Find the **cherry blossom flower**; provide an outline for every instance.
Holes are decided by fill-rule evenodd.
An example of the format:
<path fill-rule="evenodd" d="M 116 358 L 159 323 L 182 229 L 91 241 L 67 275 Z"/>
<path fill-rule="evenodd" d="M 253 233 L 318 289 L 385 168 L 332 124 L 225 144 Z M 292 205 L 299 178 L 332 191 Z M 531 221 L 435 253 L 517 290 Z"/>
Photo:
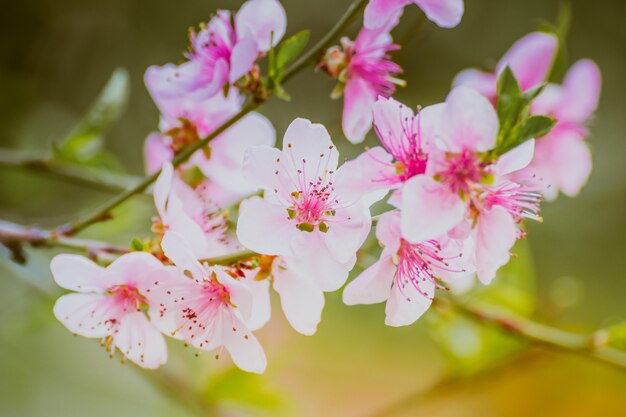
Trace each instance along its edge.
<path fill-rule="evenodd" d="M 187 61 L 181 65 L 169 64 L 160 67 L 152 66 L 147 70 L 146 77 L 155 88 L 159 95 L 170 97 L 190 97 L 199 100 L 214 96 L 221 91 L 225 85 L 232 84 L 252 70 L 257 58 L 279 42 L 286 30 L 286 13 L 278 0 L 247 0 L 236 14 L 220 9 L 213 18 L 197 32 L 192 32 L 190 52 L 186 54 Z"/>
<path fill-rule="evenodd" d="M 589 149 L 584 141 L 588 134 L 586 123 L 592 115 L 598 104 L 601 85 L 601 74 L 596 64 L 589 60 L 583 59 L 574 64 L 568 72 L 562 85 L 549 84 L 534 101 L 531 110 L 534 114 L 544 114 L 555 118 L 557 123 L 550 133 L 537 141 L 534 158 L 530 165 L 519 173 L 519 180 L 530 178 L 537 179 L 532 182 L 540 186 L 547 199 L 555 199 L 559 191 L 569 196 L 576 196 L 591 174 L 592 163 Z"/>
<path fill-rule="evenodd" d="M 185 237 L 197 258 L 208 258 L 222 255 L 234 251 L 238 248 L 230 242 L 226 235 L 227 227 L 227 220 L 215 205 L 205 198 L 201 184 L 195 190 L 189 186 L 176 176 L 172 165 L 168 162 L 163 165 L 163 169 L 154 185 L 154 198 L 159 218 L 153 222 L 153 229 L 162 235 L 168 231 L 173 231 Z"/>
<path fill-rule="evenodd" d="M 394 77 L 403 70 L 391 60 L 388 53 L 399 48 L 393 42 L 389 32 L 397 23 L 397 17 L 377 29 L 369 29 L 363 28 L 353 42 L 346 38 L 341 39 L 341 48 L 333 47 L 328 50 L 320 65 L 329 75 L 339 79 L 339 92 L 343 88 L 344 104 L 342 122 L 343 132 L 352 143 L 359 143 L 363 141 L 372 124 L 372 105 L 379 96 L 388 97 L 392 95 L 395 90 L 396 85 L 404 85 L 405 82 Z"/>
<path fill-rule="evenodd" d="M 526 91 L 543 83 L 547 78 L 553 63 L 558 45 L 558 39 L 552 34 L 540 32 L 533 32 L 518 40 L 505 54 L 498 63 L 494 73 L 485 72 L 475 69 L 466 69 L 459 73 L 452 82 L 454 86 L 465 86 L 473 88 L 489 99 L 493 104 L 496 100 L 497 77 L 506 67 L 510 67 L 519 83 L 521 90 Z"/>
<path fill-rule="evenodd" d="M 237 236 L 242 245 L 261 254 L 281 257 L 274 265 L 275 287 L 281 296 L 283 307 L 290 321 L 298 331 L 307 334 L 314 333 L 323 305 L 323 292 L 334 291 L 342 286 L 356 261 L 356 252 L 364 241 L 371 227 L 370 202 L 363 200 L 358 196 L 347 198 L 342 195 L 341 189 L 335 186 L 334 181 L 349 173 L 349 168 L 337 168 L 338 154 L 325 128 L 304 119 L 295 119 L 285 133 L 282 151 L 268 147 L 254 147 L 247 151 L 244 167 L 251 180 L 255 180 L 264 191 L 264 197 L 254 197 L 242 202 L 237 227 Z M 303 312 L 307 317 L 298 317 L 298 306 L 294 300 L 306 298 L 306 291 L 316 295 L 309 310 Z M 295 298 L 291 299 L 290 292 L 295 294 Z"/>
<path fill-rule="evenodd" d="M 417 4 L 425 14 L 427 18 L 435 23 L 440 27 L 451 28 L 458 25 L 464 13 L 464 7 L 463 0 L 370 0 L 365 10 L 364 17 L 364 23 L 365 27 L 373 29 L 381 27 L 395 15 L 402 11 L 405 6 L 411 3 Z"/>
<path fill-rule="evenodd" d="M 226 207 L 256 192 L 256 187 L 244 178 L 242 167 L 244 151 L 250 146 L 271 145 L 275 144 L 275 131 L 271 123 L 263 116 L 254 112 L 247 115 L 223 133 L 211 141 L 207 149 L 195 153 L 182 169 L 196 166 L 205 178 L 200 181 L 200 189 L 204 191 L 205 197 L 218 207 Z M 152 133 L 147 139 L 145 145 L 145 156 L 147 171 L 151 173 L 158 171 L 166 161 L 172 160 L 176 153 L 211 133 L 224 122 L 240 110 L 242 97 L 233 89 L 227 97 L 218 96 L 198 102 L 186 99 L 166 99 L 153 92 L 152 86 L 147 81 L 147 85 L 162 113 L 160 128 L 163 133 Z"/>
<path fill-rule="evenodd" d="M 158 301 L 159 320 L 155 322 L 164 333 L 183 339 L 189 344 L 201 350 L 211 351 L 223 347 L 229 352 L 234 363 L 243 370 L 258 373 L 264 372 L 267 363 L 263 349 L 252 331 L 262 327 L 270 318 L 268 281 L 255 281 L 251 275 L 242 278 L 225 267 L 201 264 L 188 242 L 176 232 L 167 232 L 162 241 L 162 248 L 165 254 L 175 265 L 179 272 L 162 281 L 155 280 L 150 288 L 152 297 Z"/>
<path fill-rule="evenodd" d="M 428 155 L 433 146 L 435 131 L 442 105 L 438 104 L 421 109 L 416 116 L 407 106 L 391 98 L 380 97 L 372 106 L 374 129 L 382 145 L 368 149 L 353 160 L 345 162 L 345 166 L 352 168 L 346 171 L 352 175 L 345 175 L 339 179 L 339 183 L 345 191 L 355 195 L 369 194 L 376 200 L 383 197 L 390 190 L 400 188 L 406 181 L 415 176 L 425 174 L 428 161 Z"/>
<path fill-rule="evenodd" d="M 167 275 L 164 266 L 153 256 L 142 251 L 122 255 L 110 265 L 104 268 L 81 256 L 64 254 L 56 256 L 51 263 L 51 268 L 55 281 L 62 287 L 76 292 L 59 298 L 54 307 L 54 314 L 71 332 L 85 337 L 102 339 L 104 347 L 112 354 L 118 349 L 127 358 L 145 368 L 154 369 L 165 363 L 167 359 L 167 352 L 164 338 L 148 318 L 145 311 L 150 311 L 151 318 L 154 305 L 149 293 L 148 283 Z"/>
<path fill-rule="evenodd" d="M 379 260 L 364 271 L 346 286 L 343 293 L 343 300 L 347 305 L 380 303 L 386 300 L 386 324 L 392 326 L 408 325 L 416 321 L 429 307 L 432 302 L 436 289 L 445 288 L 444 281 L 453 281 L 471 274 L 474 268 L 462 254 L 463 243 L 444 237 L 411 244 L 402 237 L 400 223 L 400 211 L 394 210 L 381 215 L 377 224 L 376 236 L 384 248 Z"/>
<path fill-rule="evenodd" d="M 456 87 L 450 94 L 440 112 L 436 143 L 437 151 L 431 151 L 428 158 L 427 175 L 415 176 L 408 180 L 402 190 L 401 200 L 403 236 L 410 242 L 422 242 L 451 232 L 465 222 L 471 223 L 465 230 L 471 231 L 476 246 L 475 259 L 478 277 L 485 283 L 491 282 L 498 267 L 509 261 L 509 252 L 516 239 L 524 235 L 516 226 L 524 218 L 540 220 L 538 214 L 541 197 L 538 188 L 513 182 L 507 176 L 529 165 L 534 149 L 534 140 L 528 141 L 505 154 L 494 162 L 484 159 L 484 155 L 495 147 L 499 126 L 497 114 L 487 99 L 472 89 L 465 87 Z"/>

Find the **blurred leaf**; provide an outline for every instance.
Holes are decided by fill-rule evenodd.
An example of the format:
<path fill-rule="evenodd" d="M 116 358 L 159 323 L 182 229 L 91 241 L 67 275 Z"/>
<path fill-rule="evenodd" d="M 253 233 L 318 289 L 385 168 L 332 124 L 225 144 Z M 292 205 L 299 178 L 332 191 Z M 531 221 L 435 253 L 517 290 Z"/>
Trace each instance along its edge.
<path fill-rule="evenodd" d="M 281 71 L 285 69 L 302 51 L 308 43 L 310 35 L 310 33 L 307 29 L 299 32 L 282 42 L 279 48 L 276 59 L 277 68 Z"/>
<path fill-rule="evenodd" d="M 310 34 L 309 30 L 305 30 L 295 34 L 281 43 L 276 53 L 273 47 L 268 51 L 268 76 L 271 84 L 271 88 L 279 99 L 290 101 L 291 97 L 282 86 L 282 79 L 284 75 L 285 68 L 299 55 L 308 43 Z"/>
<path fill-rule="evenodd" d="M 556 120 L 547 116 L 537 115 L 527 118 L 519 130 L 519 134 L 517 136 L 517 145 L 513 146 L 514 147 L 530 139 L 541 137 L 549 133 L 555 124 Z"/>
<path fill-rule="evenodd" d="M 237 369 L 231 369 L 213 378 L 206 387 L 206 394 L 210 400 L 222 406 L 225 404 L 231 404 L 238 408 L 253 409 L 256 411 L 254 415 L 259 415 L 258 412 L 271 416 L 288 415 L 291 408 L 288 398 L 277 391 L 270 388 L 266 376 L 244 372 Z"/>
<path fill-rule="evenodd" d="M 607 335 L 606 344 L 619 349 L 626 350 L 626 321 L 606 329 Z"/>
<path fill-rule="evenodd" d="M 54 154 L 55 159 L 61 162 L 71 163 L 94 167 L 105 168 L 115 170 L 119 169 L 119 164 L 113 155 L 104 150 L 104 135 L 109 129 L 121 116 L 128 100 L 129 90 L 129 75 L 125 69 L 116 69 L 100 94 L 89 110 L 68 136 L 60 143 L 55 145 Z"/>
<path fill-rule="evenodd" d="M 452 372 L 462 375 L 470 375 L 495 366 L 521 349 L 524 345 L 519 341 L 490 326 L 482 326 L 471 319 L 460 315 L 453 310 L 434 310 L 428 317 L 432 336 L 447 359 Z M 520 314 L 527 316 L 533 312 L 535 305 L 535 277 L 530 252 L 526 241 L 519 241 L 514 250 L 519 256 L 500 269 L 497 276 L 488 287 L 476 282 L 474 289 L 461 298 L 466 301 L 487 303 L 503 307 Z"/>

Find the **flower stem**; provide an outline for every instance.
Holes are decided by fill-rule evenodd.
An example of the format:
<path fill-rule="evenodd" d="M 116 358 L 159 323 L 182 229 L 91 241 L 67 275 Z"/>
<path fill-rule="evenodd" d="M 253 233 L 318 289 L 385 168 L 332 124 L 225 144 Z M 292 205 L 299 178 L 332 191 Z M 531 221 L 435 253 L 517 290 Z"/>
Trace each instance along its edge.
<path fill-rule="evenodd" d="M 54 232 L 41 229 L 34 227 L 28 227 L 16 224 L 8 221 L 0 220 L 0 244 L 8 248 L 11 252 L 13 260 L 19 263 L 24 263 L 26 259 L 22 249 L 24 245 L 29 245 L 33 247 L 59 247 L 67 249 L 75 250 L 86 253 L 91 258 L 102 261 L 111 261 L 117 255 L 129 252 L 129 250 L 111 245 L 104 242 L 73 238 L 60 235 Z"/>
<path fill-rule="evenodd" d="M 511 311 L 497 306 L 460 300 L 451 297 L 441 298 L 435 298 L 435 304 L 439 307 L 456 311 L 474 320 L 479 323 L 497 327 L 522 339 L 550 347 L 575 353 L 590 357 L 602 362 L 626 370 L 626 352 L 606 345 L 606 340 L 602 330 L 589 333 L 577 333 L 567 331 L 536 322 L 526 317 L 517 314 Z"/>
<path fill-rule="evenodd" d="M 49 174 L 66 181 L 102 191 L 117 193 L 123 191 L 140 182 L 142 178 L 123 174 L 115 174 L 101 170 L 80 168 L 80 167 L 59 163 L 50 159 L 36 156 L 8 149 L 0 149 L 0 166 L 12 167 L 44 174 Z"/>
<path fill-rule="evenodd" d="M 60 226 L 56 229 L 58 234 L 70 236 L 83 230 L 94 224 L 111 218 L 111 211 L 135 195 L 144 191 L 158 178 L 160 171 L 147 177 L 133 187 L 119 194 L 95 212 L 81 219 Z M 306 67 L 315 63 L 318 57 L 344 30 L 361 9 L 365 6 L 366 0 L 355 0 L 331 30 L 317 43 L 312 47 L 291 66 L 286 71 L 282 81 L 286 82 Z M 250 99 L 240 111 L 206 137 L 186 148 L 175 157 L 172 161 L 173 166 L 177 166 L 184 162 L 192 155 L 249 113 L 259 107 L 265 101 Z"/>

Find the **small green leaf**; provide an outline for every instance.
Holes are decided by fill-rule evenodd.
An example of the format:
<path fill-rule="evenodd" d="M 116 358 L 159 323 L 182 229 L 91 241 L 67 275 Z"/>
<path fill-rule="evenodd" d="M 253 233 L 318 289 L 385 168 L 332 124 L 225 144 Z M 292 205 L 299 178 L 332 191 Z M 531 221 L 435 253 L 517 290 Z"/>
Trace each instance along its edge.
<path fill-rule="evenodd" d="M 131 240 L 130 246 L 130 250 L 135 252 L 139 252 L 147 250 L 146 249 L 146 244 L 141 240 L 136 237 Z"/>
<path fill-rule="evenodd" d="M 113 73 L 106 85 L 90 109 L 65 139 L 55 146 L 54 155 L 58 161 L 112 169 L 120 167 L 113 155 L 103 150 L 105 132 L 121 117 L 128 100 L 129 88 L 129 75 L 125 69 L 117 69 Z"/>
<path fill-rule="evenodd" d="M 544 136 L 552 129 L 556 122 L 553 118 L 541 115 L 535 115 L 526 119 L 520 129 L 518 137 L 519 145 L 527 140 Z"/>
<path fill-rule="evenodd" d="M 517 122 L 522 111 L 524 104 L 522 97 L 520 86 L 511 69 L 507 66 L 500 75 L 497 82 L 497 100 L 496 107 L 500 124 L 500 132 L 508 133 Z M 502 133 L 499 139 L 503 139 Z"/>
<path fill-rule="evenodd" d="M 276 61 L 277 67 L 280 72 L 286 68 L 302 51 L 308 43 L 310 35 L 309 30 L 304 30 L 297 33 L 284 41 L 280 46 L 277 54 Z"/>

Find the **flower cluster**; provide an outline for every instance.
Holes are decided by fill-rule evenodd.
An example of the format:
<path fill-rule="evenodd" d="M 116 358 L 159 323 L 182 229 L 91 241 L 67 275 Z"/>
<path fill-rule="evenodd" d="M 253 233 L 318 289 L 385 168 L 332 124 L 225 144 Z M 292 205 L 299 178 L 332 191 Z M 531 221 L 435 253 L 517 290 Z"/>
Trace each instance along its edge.
<path fill-rule="evenodd" d="M 518 41 L 491 73 L 471 69 L 460 73 L 444 102 L 414 109 L 392 98 L 401 69 L 388 54 L 397 48 L 389 34 L 398 22 L 404 6 L 412 2 L 420 6 L 428 18 L 444 28 L 457 25 L 463 13 L 462 0 L 371 0 L 365 10 L 364 25 L 354 42 L 346 38 L 320 56 L 317 66 L 340 82 L 333 95 L 344 94 L 343 131 L 351 143 L 362 142 L 372 126 L 380 144 L 341 164 L 338 151 L 325 126 L 297 117 L 286 130 L 279 150 L 273 125 L 261 114 L 249 113 L 181 164 L 171 162 L 177 154 L 209 135 L 240 110 L 250 87 L 262 81 L 257 61 L 273 50 L 285 32 L 285 12 L 276 0 L 248 0 L 236 14 L 222 10 L 190 36 L 191 47 L 183 64 L 148 68 L 145 83 L 161 113 L 159 131 L 149 135 L 144 146 L 147 172 L 160 173 L 153 189 L 156 214 L 152 221 L 153 235 L 141 250 L 124 254 L 105 267 L 76 255 L 55 256 L 50 267 L 58 284 L 74 293 L 59 298 L 53 312 L 72 333 L 99 339 L 112 355 L 117 348 L 126 358 L 146 368 L 157 368 L 168 359 L 164 334 L 201 350 L 221 352 L 225 349 L 240 369 L 260 373 L 268 366 L 263 349 L 254 333 L 270 320 L 270 286 L 278 293 L 282 309 L 290 325 L 301 334 L 312 335 L 320 322 L 326 293 L 342 289 L 373 226 L 382 250 L 379 260 L 361 272 L 342 292 L 346 305 L 386 302 L 386 323 L 392 327 L 413 324 L 430 306 L 437 292 L 476 276 L 482 284 L 489 284 L 510 258 L 513 245 L 526 234 L 524 220 L 540 221 L 540 202 L 561 192 L 575 196 L 589 176 L 591 165 L 586 124 L 597 104 L 600 86 L 599 69 L 589 60 L 578 61 L 569 71 L 562 85 L 546 84 L 559 42 L 553 35 L 535 32 Z M 522 108 L 510 121 L 502 110 L 500 77 L 512 72 Z M 384 198 L 392 209 L 372 218 L 370 207 Z M 554 124 L 554 128 L 533 131 L 523 123 L 540 119 Z M 230 211 L 236 211 L 236 224 L 231 224 Z"/>

